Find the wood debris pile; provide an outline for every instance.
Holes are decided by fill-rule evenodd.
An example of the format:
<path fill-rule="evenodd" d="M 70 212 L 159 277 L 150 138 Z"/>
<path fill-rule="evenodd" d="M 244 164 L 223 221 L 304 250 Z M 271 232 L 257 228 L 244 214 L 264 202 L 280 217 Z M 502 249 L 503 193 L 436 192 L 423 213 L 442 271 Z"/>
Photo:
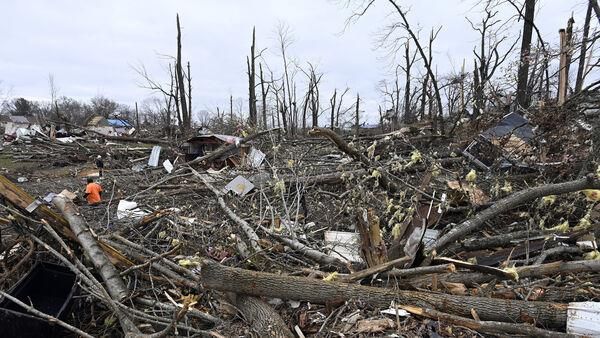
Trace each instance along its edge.
<path fill-rule="evenodd" d="M 94 141 L 84 137 L 66 145 L 39 137 L 3 146 L 2 158 L 36 164 L 5 168 L 0 180 L 1 209 L 0 270 L 3 297 L 11 297 L 7 290 L 37 261 L 55 262 L 75 273 L 78 292 L 69 315 L 52 322 L 80 335 L 220 336 L 323 336 L 422 335 L 463 336 L 520 334 L 555 337 L 567 331 L 570 303 L 595 301 L 599 298 L 600 256 L 596 243 L 600 212 L 600 180 L 593 144 L 583 141 L 590 131 L 565 117 L 564 129 L 545 128 L 544 112 L 528 117 L 539 128 L 518 162 L 505 154 L 524 141 L 512 136 L 489 143 L 499 151 L 483 170 L 479 159 L 462 152 L 474 137 L 471 127 L 463 127 L 454 139 L 428 134 L 425 129 L 409 128 L 386 134 L 361 138 L 343 137 L 328 129 L 313 128 L 305 138 L 289 139 L 274 129 L 241 139 L 267 155 L 259 166 L 244 160 L 237 167 L 211 168 L 211 160 L 238 145 L 228 145 L 187 163 L 177 145 L 162 144 L 162 158 L 174 163 L 173 171 L 146 166 L 153 142 Z M 107 158 L 102 178 L 103 204 L 88 207 L 81 199 L 84 178 L 94 172 L 92 161 L 98 153 Z M 29 213 L 32 202 L 50 193 L 56 193 Z M 32 312 L 36 306 L 24 300 L 22 306 Z M 73 199 L 64 189 L 80 195 Z"/>

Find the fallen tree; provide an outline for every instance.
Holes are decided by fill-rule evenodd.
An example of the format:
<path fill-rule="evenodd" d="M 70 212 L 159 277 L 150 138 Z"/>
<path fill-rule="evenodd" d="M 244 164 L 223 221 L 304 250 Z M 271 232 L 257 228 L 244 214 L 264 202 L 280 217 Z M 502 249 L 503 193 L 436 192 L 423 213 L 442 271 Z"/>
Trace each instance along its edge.
<path fill-rule="evenodd" d="M 52 202 L 61 212 L 65 217 L 69 224 L 71 229 L 85 253 L 104 282 L 107 290 L 113 300 L 120 302 L 129 297 L 129 292 L 118 271 L 105 255 L 102 249 L 79 214 L 75 205 L 65 197 L 58 195 L 53 198 Z M 116 314 L 119 320 L 123 329 L 126 334 L 136 334 L 140 333 L 135 324 L 122 312 Z"/>
<path fill-rule="evenodd" d="M 532 302 L 513 300 L 502 300 L 490 298 L 462 296 L 412 291 L 401 291 L 336 282 L 331 282 L 302 277 L 286 276 L 223 266 L 205 258 L 202 262 L 201 274 L 201 285 L 205 288 L 256 296 L 274 297 L 284 299 L 301 300 L 319 304 L 335 304 L 354 299 L 366 302 L 375 307 L 389 307 L 392 301 L 396 303 L 436 309 L 440 311 L 467 317 L 471 316 L 471 310 L 475 310 L 482 320 L 508 322 L 529 322 L 534 321 L 541 326 L 546 327 L 562 328 L 566 325 L 567 315 L 567 304 L 543 302 Z"/>
<path fill-rule="evenodd" d="M 562 183 L 550 184 L 527 189 L 517 192 L 505 198 L 498 201 L 488 208 L 482 211 L 473 217 L 461 223 L 453 228 L 437 240 L 427 252 L 437 251 L 439 254 L 449 245 L 454 242 L 480 228 L 489 221 L 501 214 L 511 210 L 523 204 L 531 201 L 535 199 L 550 195 L 555 195 L 574 192 L 586 189 L 600 189 L 600 180 L 593 175 L 588 175 L 587 177 Z"/>

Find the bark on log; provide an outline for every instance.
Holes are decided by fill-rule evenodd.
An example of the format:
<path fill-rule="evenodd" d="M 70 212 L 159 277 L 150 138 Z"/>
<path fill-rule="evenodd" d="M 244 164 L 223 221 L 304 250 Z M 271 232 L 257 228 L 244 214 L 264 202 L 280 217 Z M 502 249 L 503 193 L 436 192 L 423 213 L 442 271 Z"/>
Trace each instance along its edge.
<path fill-rule="evenodd" d="M 509 334 L 524 335 L 538 337 L 576 337 L 573 335 L 569 335 L 559 332 L 550 331 L 538 328 L 534 326 L 526 324 L 521 324 L 487 321 L 483 321 L 465 318 L 430 309 L 420 308 L 412 306 L 401 306 L 399 307 L 413 314 L 440 321 L 469 328 L 481 332 L 491 334 Z"/>
<path fill-rule="evenodd" d="M 229 298 L 234 302 L 234 304 L 254 331 L 261 337 L 288 338 L 293 338 L 294 336 L 278 313 L 273 308 L 263 301 L 257 298 L 244 295 L 236 295 Z"/>
<path fill-rule="evenodd" d="M 561 183 L 545 185 L 527 189 L 517 192 L 505 198 L 498 201 L 490 207 L 477 214 L 472 218 L 456 226 L 436 241 L 428 252 L 435 250 L 439 253 L 449 245 L 460 238 L 465 236 L 485 225 L 489 221 L 501 214 L 506 212 L 520 205 L 545 196 L 561 194 L 578 191 L 586 189 L 600 189 L 600 180 L 590 175 L 588 177 L 572 181 Z"/>
<path fill-rule="evenodd" d="M 471 316 L 471 309 L 475 309 L 482 320 L 487 320 L 509 322 L 528 322 L 533 319 L 540 325 L 546 327 L 562 327 L 566 326 L 567 310 L 567 305 L 558 303 L 517 301 L 430 293 L 414 291 L 402 291 L 335 282 L 330 282 L 301 277 L 284 276 L 268 273 L 251 271 L 223 266 L 210 260 L 203 260 L 201 272 L 202 286 L 206 288 L 255 296 L 266 296 L 287 299 L 302 300 L 320 304 L 338 302 L 353 299 L 358 299 L 377 307 L 389 307 L 393 300 L 397 304 L 406 304 L 433 309 L 466 317 Z"/>

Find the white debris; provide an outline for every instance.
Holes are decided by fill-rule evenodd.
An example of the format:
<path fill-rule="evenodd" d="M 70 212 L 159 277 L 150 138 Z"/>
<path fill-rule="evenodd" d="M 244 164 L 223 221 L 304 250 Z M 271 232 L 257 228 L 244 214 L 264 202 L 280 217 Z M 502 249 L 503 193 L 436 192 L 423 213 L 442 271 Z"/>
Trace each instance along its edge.
<path fill-rule="evenodd" d="M 124 200 L 120 200 L 118 205 L 117 212 L 117 219 L 130 218 L 140 218 L 148 214 L 148 213 L 138 208 L 136 202 Z"/>
<path fill-rule="evenodd" d="M 331 251 L 331 256 L 336 257 L 347 262 L 351 261 L 354 262 L 362 262 L 362 258 L 360 255 L 359 249 L 360 237 L 358 233 L 334 231 L 325 231 L 324 235 L 326 247 Z"/>
<path fill-rule="evenodd" d="M 170 174 L 174 168 L 170 160 L 166 159 L 163 163 L 163 166 L 168 173 Z"/>
<path fill-rule="evenodd" d="M 227 191 L 232 191 L 237 194 L 241 196 L 244 196 L 254 188 L 254 185 L 248 180 L 239 174 L 236 178 L 235 178 L 225 186 L 224 190 Z"/>
<path fill-rule="evenodd" d="M 580 335 L 594 337 L 600 337 L 600 302 L 574 302 L 568 304 L 567 321 L 567 333 L 570 334 Z"/>
<path fill-rule="evenodd" d="M 159 146 L 154 146 L 152 149 L 150 157 L 148 163 L 149 166 L 156 167 L 158 166 L 158 163 L 160 155 L 161 147 Z"/>

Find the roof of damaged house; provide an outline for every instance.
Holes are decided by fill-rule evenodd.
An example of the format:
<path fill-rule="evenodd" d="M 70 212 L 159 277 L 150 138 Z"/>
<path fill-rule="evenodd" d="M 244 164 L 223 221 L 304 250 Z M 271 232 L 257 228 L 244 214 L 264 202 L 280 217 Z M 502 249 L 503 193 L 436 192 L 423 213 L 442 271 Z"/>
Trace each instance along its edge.
<path fill-rule="evenodd" d="M 515 136 L 522 139 L 527 142 L 531 142 L 534 137 L 533 129 L 528 120 L 519 114 L 514 112 L 508 114 L 495 126 L 481 133 L 482 137 L 488 140 L 509 136 Z"/>
<path fill-rule="evenodd" d="M 132 124 L 125 120 L 121 118 L 114 118 L 108 119 L 101 115 L 93 115 L 86 121 L 85 125 L 89 127 L 104 127 L 127 128 L 131 128 Z"/>
<path fill-rule="evenodd" d="M 22 124 L 26 124 L 33 123 L 25 116 L 9 116 L 10 122 Z"/>
<path fill-rule="evenodd" d="M 197 141 L 201 142 L 220 141 L 224 143 L 232 144 L 236 144 L 242 140 L 242 138 L 234 136 L 229 135 L 217 134 L 207 134 L 205 135 L 201 135 L 193 137 L 187 140 L 187 142 L 195 142 Z"/>
<path fill-rule="evenodd" d="M 127 128 L 131 128 L 132 126 L 128 121 L 118 118 L 114 118 L 116 119 L 107 119 L 108 124 L 111 126 L 118 128 L 122 127 Z"/>

